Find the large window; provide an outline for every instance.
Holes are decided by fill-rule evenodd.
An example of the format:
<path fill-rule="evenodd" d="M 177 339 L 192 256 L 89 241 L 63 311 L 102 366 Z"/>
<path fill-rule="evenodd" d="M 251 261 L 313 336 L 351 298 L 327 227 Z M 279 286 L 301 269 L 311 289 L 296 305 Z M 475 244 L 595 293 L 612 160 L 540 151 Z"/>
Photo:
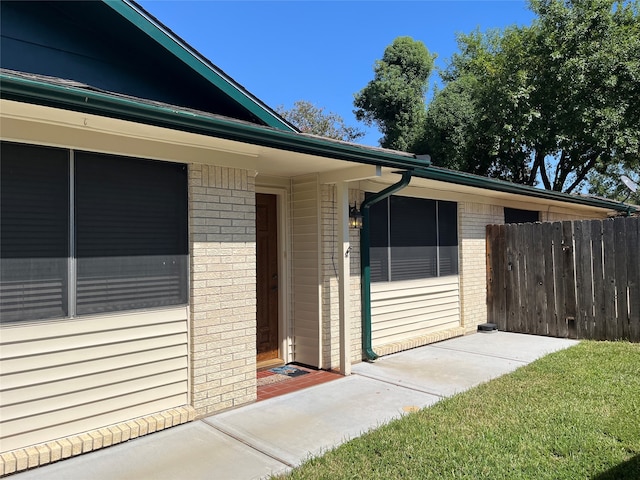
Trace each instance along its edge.
<path fill-rule="evenodd" d="M 397 196 L 392 196 L 375 204 L 370 207 L 370 244 L 371 282 L 408 280 L 458 274 L 457 204 L 453 202 L 449 202 Z"/>
<path fill-rule="evenodd" d="M 186 165 L 7 143 L 1 145 L 0 170 L 1 181 L 0 200 L 1 215 L 0 236 L 0 314 L 3 322 L 71 317 L 81 315 L 185 304 L 187 300 L 187 188 Z"/>

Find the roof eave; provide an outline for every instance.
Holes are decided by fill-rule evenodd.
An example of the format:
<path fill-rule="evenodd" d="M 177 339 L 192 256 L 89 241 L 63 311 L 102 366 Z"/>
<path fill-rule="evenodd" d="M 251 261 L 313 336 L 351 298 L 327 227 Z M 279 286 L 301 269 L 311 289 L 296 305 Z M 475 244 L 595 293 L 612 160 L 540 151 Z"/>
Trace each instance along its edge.
<path fill-rule="evenodd" d="M 0 76 L 0 96 L 5 99 L 99 115 L 174 129 L 246 143 L 329 158 L 392 168 L 411 169 L 428 166 L 425 162 L 415 159 L 414 155 L 329 140 L 264 126 L 196 113 L 165 105 L 150 104 L 106 93 L 50 83 L 10 75 L 3 72 Z"/>
<path fill-rule="evenodd" d="M 417 177 L 467 186 L 520 195 L 531 196 L 544 199 L 576 204 L 616 211 L 626 213 L 638 211 L 634 206 L 610 200 L 590 197 L 583 197 L 555 191 L 536 188 L 531 186 L 523 185 L 475 175 L 457 171 L 439 169 L 435 167 L 424 169 L 418 169 L 414 170 L 413 175 Z"/>

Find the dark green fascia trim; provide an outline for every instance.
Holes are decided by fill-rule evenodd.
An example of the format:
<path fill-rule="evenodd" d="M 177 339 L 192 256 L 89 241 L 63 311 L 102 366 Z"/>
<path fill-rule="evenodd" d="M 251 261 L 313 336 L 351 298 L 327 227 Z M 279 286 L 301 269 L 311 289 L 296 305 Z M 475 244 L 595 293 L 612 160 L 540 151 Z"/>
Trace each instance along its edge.
<path fill-rule="evenodd" d="M 267 127 L 199 114 L 165 106 L 145 103 L 134 99 L 114 96 L 109 94 L 19 77 L 4 73 L 0 77 L 0 97 L 11 100 L 88 113 L 210 136 L 284 150 L 341 160 L 393 168 L 410 169 L 424 167 L 429 165 L 409 155 L 388 151 L 371 149 L 353 144 L 340 143 L 316 137 L 305 136 L 295 132 L 287 132 Z"/>
<path fill-rule="evenodd" d="M 224 93 L 255 115 L 271 127 L 287 131 L 296 131 L 292 126 L 282 120 L 248 92 L 213 66 L 207 59 L 202 56 L 180 39 L 169 33 L 160 22 L 144 11 L 142 7 L 132 2 L 117 0 L 105 0 L 104 2 L 128 21 L 147 34 L 154 40 L 192 69 L 212 83 Z"/>
<path fill-rule="evenodd" d="M 535 197 L 544 199 L 584 205 L 623 212 L 628 214 L 639 210 L 635 207 L 610 200 L 588 197 L 584 197 L 512 183 L 457 171 L 440 169 L 436 167 L 433 167 L 424 169 L 420 168 L 413 171 L 413 177 L 422 178 L 479 188 L 489 190 Z"/>

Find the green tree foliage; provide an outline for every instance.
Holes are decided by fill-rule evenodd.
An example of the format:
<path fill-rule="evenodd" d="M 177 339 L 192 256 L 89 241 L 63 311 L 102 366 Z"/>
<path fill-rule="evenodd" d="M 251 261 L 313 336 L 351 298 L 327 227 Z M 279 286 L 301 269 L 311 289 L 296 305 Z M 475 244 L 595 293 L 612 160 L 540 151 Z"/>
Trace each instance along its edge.
<path fill-rule="evenodd" d="M 616 163 L 611 163 L 604 172 L 591 172 L 588 178 L 589 187 L 588 190 L 590 194 L 636 205 L 640 205 L 640 189 L 633 193 L 621 180 L 622 175 L 624 175 L 636 184 L 640 186 L 640 173 L 627 169 Z"/>
<path fill-rule="evenodd" d="M 363 136 L 366 133 L 355 127 L 346 125 L 342 117 L 332 112 L 325 113 L 324 108 L 318 107 L 307 101 L 301 100 L 295 102 L 293 108 L 287 110 L 283 106 L 279 106 L 275 109 L 280 115 L 296 127 L 302 132 L 334 139 L 352 142 Z"/>
<path fill-rule="evenodd" d="M 429 77 L 433 69 L 435 56 L 431 55 L 423 43 L 408 37 L 398 37 L 385 50 L 382 59 L 376 62 L 374 69 L 374 79 L 368 83 L 366 87 L 356 94 L 354 102 L 356 118 L 370 125 L 376 125 L 384 135 L 379 144 L 384 147 L 400 150 L 408 150 L 419 140 L 425 116 L 425 106 L 424 101 Z"/>
<path fill-rule="evenodd" d="M 410 129 L 407 150 L 430 154 L 434 164 L 531 185 L 541 182 L 545 189 L 568 192 L 579 191 L 600 175 L 605 177 L 620 169 L 637 169 L 640 163 L 640 22 L 638 0 L 531 0 L 530 7 L 537 16 L 532 25 L 487 32 L 475 32 L 458 36 L 459 50 L 441 76 L 444 86 L 435 94 L 424 115 L 417 115 L 422 125 L 419 136 Z"/>

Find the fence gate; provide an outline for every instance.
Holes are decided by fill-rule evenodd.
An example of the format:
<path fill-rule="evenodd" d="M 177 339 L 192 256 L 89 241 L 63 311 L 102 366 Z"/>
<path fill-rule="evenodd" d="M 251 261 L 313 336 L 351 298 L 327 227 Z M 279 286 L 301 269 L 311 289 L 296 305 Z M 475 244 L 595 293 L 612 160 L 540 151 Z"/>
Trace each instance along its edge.
<path fill-rule="evenodd" d="M 487 283 L 488 321 L 497 324 L 500 330 L 558 337 L 606 340 L 624 339 L 640 343 L 640 217 L 620 217 L 614 219 L 525 224 L 487 225 Z"/>

